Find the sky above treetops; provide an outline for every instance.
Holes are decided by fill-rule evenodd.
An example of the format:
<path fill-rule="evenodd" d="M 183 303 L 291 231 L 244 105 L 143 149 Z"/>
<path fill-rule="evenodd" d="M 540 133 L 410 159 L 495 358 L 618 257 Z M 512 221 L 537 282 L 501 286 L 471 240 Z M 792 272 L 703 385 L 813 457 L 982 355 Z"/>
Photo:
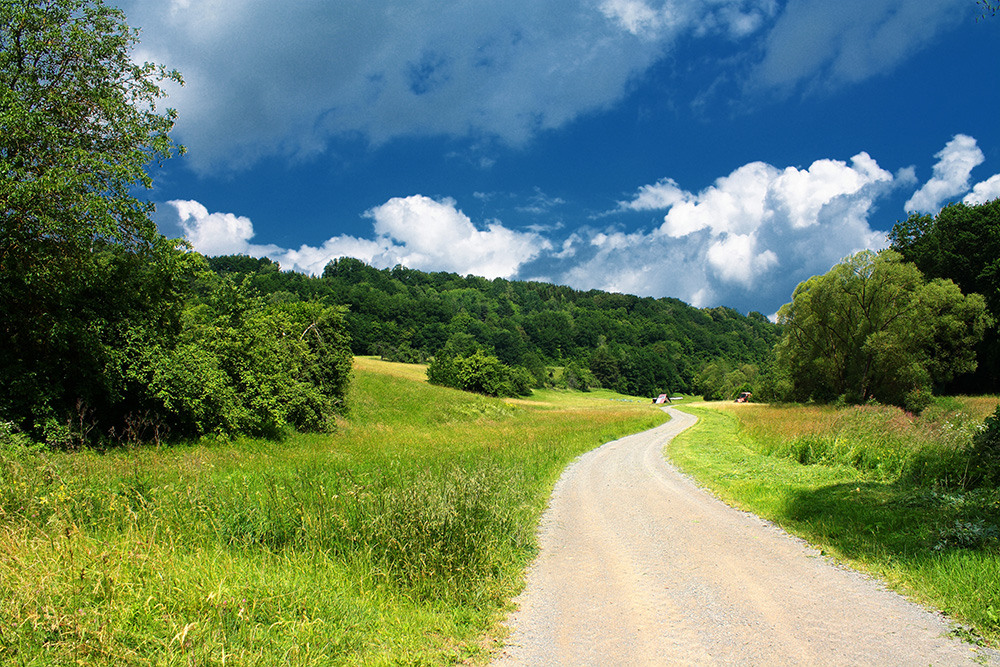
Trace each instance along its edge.
<path fill-rule="evenodd" d="M 186 237 L 201 253 L 268 256 L 286 269 L 318 274 L 331 259 L 349 255 L 381 268 L 399 264 L 423 270 L 540 281 L 655 297 L 673 296 L 699 307 L 723 305 L 773 315 L 802 280 L 825 271 L 854 250 L 884 248 L 888 229 L 911 212 L 934 213 L 949 202 L 977 203 L 1000 197 L 1000 17 L 984 17 L 974 0 L 465 0 L 266 1 L 262 0 L 119 0 L 130 24 L 142 30 L 136 58 L 180 69 L 187 83 L 166 101 L 181 114 L 174 134 L 189 152 L 154 172 L 157 225 L 170 237 Z"/>

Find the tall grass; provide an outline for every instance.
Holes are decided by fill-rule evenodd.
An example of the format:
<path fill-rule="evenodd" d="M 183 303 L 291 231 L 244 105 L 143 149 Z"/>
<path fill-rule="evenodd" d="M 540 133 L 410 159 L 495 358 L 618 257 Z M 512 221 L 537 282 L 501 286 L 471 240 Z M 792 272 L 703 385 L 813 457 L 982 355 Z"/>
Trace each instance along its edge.
<path fill-rule="evenodd" d="M 839 408 L 828 406 L 759 406 L 734 412 L 750 446 L 760 453 L 791 458 L 803 464 L 843 465 L 863 471 L 874 478 L 884 481 L 904 480 L 915 485 L 936 485 L 962 488 L 967 486 L 972 438 L 981 427 L 983 418 L 993 410 L 983 399 L 944 399 L 918 417 L 892 406 L 870 405 Z"/>
<path fill-rule="evenodd" d="M 606 392 L 582 394 L 546 392 L 531 400 L 502 401 L 426 385 L 421 368 L 357 359 L 350 414 L 334 435 L 296 435 L 284 441 L 208 441 L 170 448 L 64 453 L 32 449 L 8 433 L 0 450 L 0 662 L 20 664 L 179 664 L 220 665 L 439 664 L 486 659 L 490 639 L 534 552 L 534 527 L 554 482 L 569 459 L 603 442 L 661 423 L 665 416 L 642 401 L 626 402 Z"/>
<path fill-rule="evenodd" d="M 878 575 L 906 593 L 946 611 L 992 645 L 1000 644 L 1000 491 L 994 488 L 967 488 L 968 454 L 973 435 L 995 407 L 998 399 L 942 399 L 918 417 L 884 406 L 841 407 L 805 406 L 718 405 L 693 409 L 701 419 L 698 426 L 673 440 L 667 450 L 673 460 L 729 502 L 768 518 L 819 546 L 825 552 Z"/>

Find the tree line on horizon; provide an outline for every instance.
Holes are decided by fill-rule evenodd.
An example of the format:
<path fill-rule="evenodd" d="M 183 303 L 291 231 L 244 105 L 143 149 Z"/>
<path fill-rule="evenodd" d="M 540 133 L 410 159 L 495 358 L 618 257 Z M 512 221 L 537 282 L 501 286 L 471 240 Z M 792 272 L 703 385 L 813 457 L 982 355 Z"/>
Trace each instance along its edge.
<path fill-rule="evenodd" d="M 562 386 L 577 389 L 603 387 L 631 395 L 646 396 L 667 392 L 691 392 L 699 389 L 699 373 L 711 362 L 732 371 L 748 366 L 761 367 L 778 339 L 778 328 L 757 311 L 746 316 L 726 307 L 698 309 L 672 298 L 651 298 L 593 290 L 585 291 L 548 283 L 484 278 L 444 272 L 425 272 L 400 266 L 381 270 L 349 257 L 332 260 L 319 278 L 281 270 L 271 259 L 240 256 L 208 257 L 209 266 L 221 275 L 231 276 L 272 300 L 311 300 L 347 306 L 345 318 L 354 354 L 377 355 L 392 361 L 419 362 L 471 357 L 475 353 L 492 357 L 507 367 L 527 370 L 529 387 Z"/>

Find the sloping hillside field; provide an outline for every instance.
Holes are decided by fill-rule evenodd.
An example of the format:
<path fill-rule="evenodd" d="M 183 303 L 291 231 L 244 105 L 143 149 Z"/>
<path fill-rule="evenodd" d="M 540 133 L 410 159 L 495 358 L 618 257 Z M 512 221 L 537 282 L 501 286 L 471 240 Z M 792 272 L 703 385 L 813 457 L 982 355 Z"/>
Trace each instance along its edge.
<path fill-rule="evenodd" d="M 141 447 L 126 451 L 54 453 L 7 445 L 0 455 L 0 662 L 24 664 L 89 664 L 310 665 L 450 662 L 485 656 L 484 640 L 502 617 L 524 566 L 532 558 L 534 526 L 555 481 L 570 459 L 600 444 L 662 423 L 667 417 L 644 399 L 629 399 L 609 392 L 573 393 L 539 391 L 529 400 L 501 401 L 427 385 L 421 367 L 357 358 L 349 415 L 333 435 L 295 435 L 278 444 L 259 440 L 212 441 L 176 448 Z"/>

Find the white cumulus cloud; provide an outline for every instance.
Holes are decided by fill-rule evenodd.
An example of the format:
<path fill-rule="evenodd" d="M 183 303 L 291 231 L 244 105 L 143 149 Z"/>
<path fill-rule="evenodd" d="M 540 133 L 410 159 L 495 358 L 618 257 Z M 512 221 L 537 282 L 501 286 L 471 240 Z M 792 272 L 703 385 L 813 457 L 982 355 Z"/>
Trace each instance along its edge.
<path fill-rule="evenodd" d="M 968 191 L 971 173 L 974 168 L 983 162 L 985 158 L 974 137 L 958 134 L 939 152 L 934 156 L 939 159 L 933 168 L 933 175 L 905 204 L 906 211 L 937 214 L 943 204 L 949 200 Z"/>
<path fill-rule="evenodd" d="M 478 229 L 466 215 L 456 208 L 456 202 L 451 199 L 436 200 L 420 195 L 393 199 L 364 213 L 374 221 L 374 237 L 370 239 L 341 235 L 329 239 L 319 246 L 303 245 L 296 249 L 250 244 L 254 234 L 251 219 L 230 213 L 210 213 L 200 202 L 175 200 L 168 203 L 176 209 L 181 230 L 197 251 L 207 255 L 242 254 L 259 257 L 266 256 L 280 264 L 283 269 L 318 275 L 333 258 L 354 257 L 379 268 L 389 268 L 398 264 L 427 271 L 449 271 L 492 278 L 513 276 L 521 265 L 553 247 L 551 243 L 536 233 L 513 231 L 496 222 L 488 224 L 484 230 Z"/>
<path fill-rule="evenodd" d="M 677 182 L 671 178 L 664 178 L 654 184 L 641 186 L 636 194 L 631 200 L 619 202 L 619 210 L 628 210 L 639 211 L 666 209 L 686 200 L 689 195 L 681 189 Z"/>
<path fill-rule="evenodd" d="M 458 209 L 455 200 L 448 198 L 438 201 L 421 195 L 402 198 L 394 198 L 366 213 L 374 222 L 374 229 L 378 237 L 395 241 L 400 263 L 415 269 L 452 271 L 465 274 L 471 273 L 489 278 L 513 276 L 522 264 L 538 256 L 541 251 L 551 249 L 551 244 L 537 233 L 513 231 L 496 222 L 489 223 L 485 230 L 478 229 L 468 217 Z"/>
<path fill-rule="evenodd" d="M 277 250 L 277 246 L 270 245 L 262 246 L 254 245 L 249 242 L 254 236 L 253 224 L 249 218 L 228 213 L 209 213 L 206 207 L 196 201 L 188 200 L 176 200 L 167 202 L 177 210 L 178 223 L 184 235 L 197 251 L 207 255 L 242 254 L 260 256 Z"/>
<path fill-rule="evenodd" d="M 982 204 L 1000 198 L 1000 174 L 997 174 L 984 181 L 977 183 L 973 188 L 971 192 L 964 197 L 963 202 L 968 205 L 975 205 Z"/>
<path fill-rule="evenodd" d="M 886 245 L 886 234 L 872 229 L 867 220 L 878 198 L 901 184 L 911 183 L 907 171 L 894 176 L 863 151 L 847 161 L 819 159 L 806 168 L 779 168 L 759 161 L 743 165 L 699 192 L 686 191 L 670 177 L 638 188 L 634 196 L 606 215 L 635 210 L 665 210 L 663 222 L 658 228 L 627 233 L 614 230 L 577 230 L 572 255 L 566 255 L 566 262 L 549 264 L 549 279 L 577 286 L 658 296 L 672 295 L 697 306 L 725 304 L 735 306 L 764 302 L 777 306 L 788 300 L 797 282 L 827 270 L 845 256 L 859 249 L 880 249 Z M 579 242 L 589 234 L 590 245 Z"/>

